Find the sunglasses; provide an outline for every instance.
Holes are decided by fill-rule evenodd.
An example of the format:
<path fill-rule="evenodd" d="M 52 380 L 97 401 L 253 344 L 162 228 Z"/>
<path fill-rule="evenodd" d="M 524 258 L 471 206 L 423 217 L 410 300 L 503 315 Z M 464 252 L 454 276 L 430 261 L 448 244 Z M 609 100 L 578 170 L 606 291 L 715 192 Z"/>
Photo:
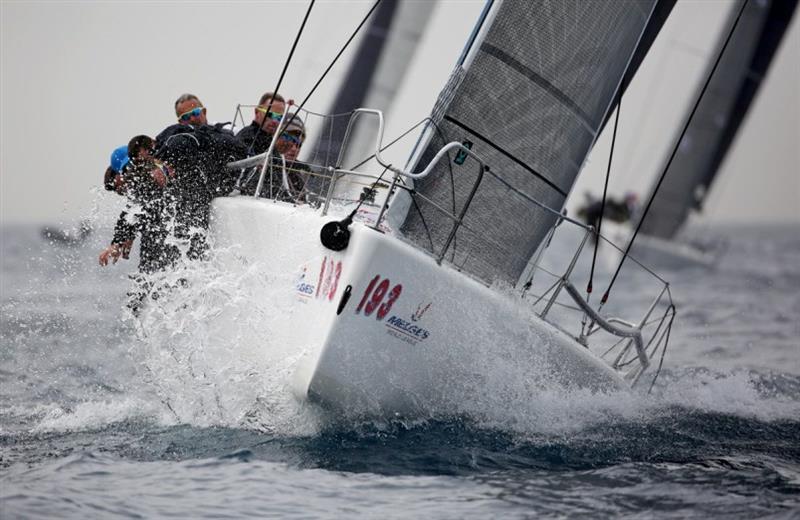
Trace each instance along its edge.
<path fill-rule="evenodd" d="M 203 113 L 204 107 L 198 107 L 183 113 L 178 116 L 180 121 L 188 121 L 194 117 L 199 117 Z"/>
<path fill-rule="evenodd" d="M 280 139 L 286 141 L 293 143 L 299 146 L 302 144 L 302 138 L 298 136 L 287 133 L 284 133 L 280 135 Z"/>
<path fill-rule="evenodd" d="M 276 121 L 280 121 L 283 115 L 283 113 L 278 113 L 270 111 L 264 108 L 258 107 L 256 107 L 256 110 L 262 113 L 266 114 L 267 117 Z"/>

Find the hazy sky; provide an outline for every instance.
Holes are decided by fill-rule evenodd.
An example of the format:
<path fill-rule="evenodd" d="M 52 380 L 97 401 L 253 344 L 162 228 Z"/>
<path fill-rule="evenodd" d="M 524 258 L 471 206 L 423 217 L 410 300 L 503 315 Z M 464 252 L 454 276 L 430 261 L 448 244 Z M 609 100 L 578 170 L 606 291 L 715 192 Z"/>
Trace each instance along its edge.
<path fill-rule="evenodd" d="M 251 104 L 275 84 L 307 5 L 303 2 L 19 2 L 0 0 L 1 42 L 0 216 L 3 222 L 69 222 L 88 214 L 96 203 L 110 152 L 138 133 L 154 135 L 174 120 L 173 101 L 182 92 L 196 93 L 208 108 L 210 120 L 231 121 L 237 103 Z M 766 81 L 724 167 L 718 195 L 712 192 L 711 218 L 746 220 L 789 220 L 800 223 L 800 37 L 796 16 Z M 617 144 L 621 171 L 615 193 L 642 183 L 653 160 L 661 159 L 681 108 L 678 93 L 693 70 L 699 70 L 713 31 L 721 23 L 724 1 L 679 2 L 661 37 L 664 57 L 643 67 L 637 93 L 629 94 L 621 119 Z M 437 8 L 399 92 L 397 107 L 386 114 L 388 139 L 426 116 L 446 79 L 484 2 L 442 2 Z M 281 91 L 301 100 L 366 12 L 372 2 L 317 2 Z M 602 185 L 609 138 L 600 140 L 576 191 Z M 308 108 L 325 112 L 347 66 L 347 54 L 308 104 Z"/>

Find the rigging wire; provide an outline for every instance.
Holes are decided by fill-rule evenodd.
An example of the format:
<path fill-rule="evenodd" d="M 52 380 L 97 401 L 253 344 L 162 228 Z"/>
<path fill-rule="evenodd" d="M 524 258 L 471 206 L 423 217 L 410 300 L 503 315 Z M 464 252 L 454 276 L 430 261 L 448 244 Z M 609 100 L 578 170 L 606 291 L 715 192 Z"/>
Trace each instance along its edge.
<path fill-rule="evenodd" d="M 402 134 L 396 138 L 386 145 L 379 149 L 379 153 L 384 151 L 405 137 L 422 124 L 431 118 L 425 118 L 411 127 Z M 349 169 L 354 171 L 376 157 L 377 153 L 373 153 L 373 154 L 354 165 L 349 168 Z"/>
<path fill-rule="evenodd" d="M 590 275 L 586 288 L 587 296 L 587 304 L 592 294 L 593 286 L 593 280 L 596 264 L 597 255 L 600 243 L 601 229 L 604 214 L 606 207 L 607 193 L 617 133 L 618 125 L 621 109 L 621 102 L 623 90 L 620 88 L 618 92 L 616 113 L 608 162 L 601 205 L 601 209 L 597 224 L 597 228 L 595 229 L 594 246 Z M 586 334 L 585 329 L 587 323 L 588 315 L 584 313 L 581 324 L 581 334 L 582 338 Z"/>
<path fill-rule="evenodd" d="M 651 207 L 653 202 L 674 159 L 686 132 L 695 114 L 726 49 L 739 22 L 746 6 L 748 2 L 742 2 L 739 12 L 731 28 L 699 95 L 696 100 L 689 116 L 686 121 L 679 137 L 676 141 L 669 159 L 662 172 L 654 190 L 642 215 L 631 239 L 628 244 L 617 268 L 601 300 L 603 304 L 607 301 L 611 290 L 615 282 L 635 240 L 645 220 L 646 215 Z"/>
<path fill-rule="evenodd" d="M 619 90 L 617 105 L 615 120 L 609 157 L 602 199 L 600 216 L 599 216 L 597 228 L 595 231 L 596 234 L 592 261 L 589 279 L 586 290 L 587 294 L 591 294 L 593 287 L 593 278 L 595 270 L 597 254 L 599 247 L 602 222 L 605 210 L 607 197 L 607 192 L 614 151 L 619 119 L 621 110 L 622 89 Z"/>
<path fill-rule="evenodd" d="M 299 112 L 299 111 L 303 110 L 304 106 L 324 79 L 346 49 L 370 17 L 382 0 L 376 0 L 373 5 L 337 54 L 309 92 L 289 119 L 284 126 L 284 128 L 288 128 L 291 124 Z"/>
<path fill-rule="evenodd" d="M 309 16 L 316 0 L 311 0 L 305 16 L 296 36 L 293 44 L 275 88 L 273 91 L 273 96 L 278 95 L 279 89 L 292 58 Z M 248 148 L 248 154 L 251 154 L 259 133 L 256 133 Z M 259 132 L 263 131 L 265 125 L 268 119 L 267 114 L 264 114 L 259 130 Z M 267 109 L 268 113 L 271 109 L 275 98 L 271 98 Z"/>

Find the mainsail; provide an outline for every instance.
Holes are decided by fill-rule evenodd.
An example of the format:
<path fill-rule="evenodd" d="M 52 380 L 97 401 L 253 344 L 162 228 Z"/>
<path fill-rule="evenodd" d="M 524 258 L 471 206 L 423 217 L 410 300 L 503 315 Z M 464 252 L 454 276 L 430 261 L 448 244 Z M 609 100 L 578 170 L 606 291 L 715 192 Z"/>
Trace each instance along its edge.
<path fill-rule="evenodd" d="M 692 209 L 700 209 L 725 156 L 756 94 L 797 6 L 797 0 L 745 0 L 747 4 L 737 27 L 710 83 L 707 94 L 701 102 L 680 144 L 675 158 L 641 228 L 642 233 L 668 239 L 673 237 L 681 228 Z M 726 26 L 730 27 L 738 13 L 741 3 L 732 6 Z M 716 55 L 728 33 L 724 30 L 712 56 Z"/>
<path fill-rule="evenodd" d="M 587 2 L 576 0 L 496 1 L 487 12 L 433 110 L 433 126 L 415 162 L 425 165 L 446 142 L 460 141 L 486 160 L 491 169 L 483 178 L 446 258 L 464 271 L 486 281 L 501 280 L 514 284 L 553 223 L 556 217 L 530 203 L 525 197 L 533 198 L 552 208 L 562 208 L 582 165 L 614 103 L 623 78 L 652 17 L 657 0 Z M 453 220 L 435 206 L 458 214 L 466 202 L 478 175 L 478 164 L 472 158 L 450 157 L 449 161 L 440 163 L 431 175 L 416 184 L 415 191 L 434 202 L 415 197 L 401 230 L 405 237 L 421 247 L 439 251 L 453 227 Z"/>

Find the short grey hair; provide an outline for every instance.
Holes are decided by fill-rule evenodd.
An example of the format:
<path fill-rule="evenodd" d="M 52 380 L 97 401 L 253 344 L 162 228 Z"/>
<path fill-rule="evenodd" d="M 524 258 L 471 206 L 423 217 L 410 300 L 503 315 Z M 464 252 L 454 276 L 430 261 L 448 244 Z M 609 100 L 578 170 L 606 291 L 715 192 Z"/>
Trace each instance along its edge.
<path fill-rule="evenodd" d="M 265 92 L 261 97 L 259 101 L 259 105 L 264 105 L 267 101 L 272 100 L 273 102 L 277 101 L 282 103 L 286 103 L 284 99 L 280 94 L 271 92 Z"/>
<path fill-rule="evenodd" d="M 199 98 L 195 95 L 190 93 L 184 93 L 177 98 L 174 105 L 176 114 L 177 114 L 178 106 L 182 103 L 193 100 L 198 102 L 202 107 L 203 105 Z"/>

